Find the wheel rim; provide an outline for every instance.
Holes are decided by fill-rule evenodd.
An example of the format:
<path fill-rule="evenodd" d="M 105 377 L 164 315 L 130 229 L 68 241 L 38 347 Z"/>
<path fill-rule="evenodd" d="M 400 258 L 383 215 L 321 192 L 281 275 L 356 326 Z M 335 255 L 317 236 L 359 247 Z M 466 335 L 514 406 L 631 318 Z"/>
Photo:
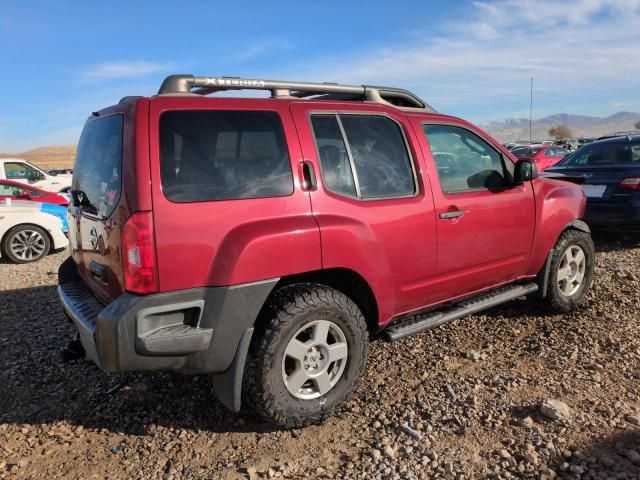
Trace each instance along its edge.
<path fill-rule="evenodd" d="M 571 245 L 565 252 L 558 267 L 557 278 L 558 286 L 561 293 L 567 297 L 574 295 L 579 290 L 583 283 L 585 275 L 586 265 L 586 257 L 582 248 L 577 245 Z"/>
<path fill-rule="evenodd" d="M 22 260 L 35 260 L 44 254 L 46 246 L 45 238 L 37 231 L 33 230 L 21 230 L 14 235 L 10 242 L 9 247 L 14 256 Z"/>
<path fill-rule="evenodd" d="M 333 388 L 343 375 L 347 361 L 348 351 L 348 346 L 345 335 L 338 325 L 328 320 L 316 320 L 305 325 L 296 332 L 289 341 L 284 353 L 282 363 L 282 377 L 287 390 L 296 398 L 307 400 L 317 398 L 326 394 Z"/>

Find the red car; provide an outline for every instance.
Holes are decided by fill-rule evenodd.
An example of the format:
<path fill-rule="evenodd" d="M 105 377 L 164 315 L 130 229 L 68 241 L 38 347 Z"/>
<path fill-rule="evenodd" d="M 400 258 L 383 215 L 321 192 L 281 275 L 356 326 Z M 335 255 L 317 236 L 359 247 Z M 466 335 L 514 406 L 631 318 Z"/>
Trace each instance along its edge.
<path fill-rule="evenodd" d="M 50 192 L 31 186 L 26 186 L 25 184 L 8 180 L 0 180 L 0 200 L 7 198 L 11 198 L 15 200 L 28 200 L 37 202 L 48 203 L 64 206 L 69 204 L 69 199 L 60 194 Z"/>
<path fill-rule="evenodd" d="M 587 225 L 581 219 L 587 202 L 581 187 L 572 183 L 537 177 L 532 161 L 517 160 L 492 137 L 460 118 L 439 114 L 414 94 L 398 88 L 179 75 L 166 78 L 157 97 L 130 97 L 89 116 L 78 144 L 69 214 L 70 258 L 59 267 L 59 297 L 78 334 L 65 352 L 68 360 L 85 355 L 106 371 L 177 371 L 212 375 L 215 395 L 234 412 L 244 405 L 279 426 L 292 427 L 321 421 L 354 390 L 365 367 L 370 336 L 379 334 L 393 341 L 525 295 L 563 313 L 581 304 L 590 286 L 594 265 L 594 248 Z M 207 95 L 236 88 L 269 90 L 273 98 L 236 98 Z"/>
<path fill-rule="evenodd" d="M 555 165 L 566 156 L 569 152 L 557 146 L 527 146 L 515 148 L 510 152 L 518 158 L 530 160 L 535 163 L 539 172 Z"/>

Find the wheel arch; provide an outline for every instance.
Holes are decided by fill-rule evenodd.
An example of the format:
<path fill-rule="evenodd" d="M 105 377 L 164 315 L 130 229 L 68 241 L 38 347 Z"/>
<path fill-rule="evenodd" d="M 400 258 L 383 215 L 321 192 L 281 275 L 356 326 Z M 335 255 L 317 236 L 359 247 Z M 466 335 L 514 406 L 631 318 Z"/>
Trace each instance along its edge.
<path fill-rule="evenodd" d="M 373 333 L 379 329 L 379 314 L 378 305 L 373 291 L 368 283 L 360 274 L 353 270 L 345 268 L 330 268 L 286 276 L 280 279 L 265 302 L 265 307 L 273 294 L 283 287 L 300 283 L 312 283 L 326 286 L 339 291 L 351 299 L 358 307 L 361 311 L 366 321 L 369 331 Z"/>

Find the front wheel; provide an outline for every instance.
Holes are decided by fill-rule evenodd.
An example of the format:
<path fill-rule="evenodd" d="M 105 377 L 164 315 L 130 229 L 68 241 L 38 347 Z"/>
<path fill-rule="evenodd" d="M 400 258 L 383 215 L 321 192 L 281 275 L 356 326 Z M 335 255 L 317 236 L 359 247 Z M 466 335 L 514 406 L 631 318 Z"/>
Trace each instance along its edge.
<path fill-rule="evenodd" d="M 569 312 L 578 306 L 587 294 L 592 281 L 595 259 L 595 250 L 593 242 L 589 233 L 576 230 L 567 230 L 560 237 L 554 248 L 548 280 L 547 291 L 545 302 L 551 309 L 561 312 Z"/>
<path fill-rule="evenodd" d="M 366 362 L 368 346 L 368 332 L 363 315 L 353 301 L 340 292 L 322 285 L 303 284 L 285 287 L 277 292 L 268 305 L 266 323 L 263 328 L 257 329 L 251 346 L 249 362 L 244 375 L 244 388 L 243 399 L 246 405 L 268 421 L 285 428 L 298 427 L 320 422 L 326 416 L 355 389 Z"/>

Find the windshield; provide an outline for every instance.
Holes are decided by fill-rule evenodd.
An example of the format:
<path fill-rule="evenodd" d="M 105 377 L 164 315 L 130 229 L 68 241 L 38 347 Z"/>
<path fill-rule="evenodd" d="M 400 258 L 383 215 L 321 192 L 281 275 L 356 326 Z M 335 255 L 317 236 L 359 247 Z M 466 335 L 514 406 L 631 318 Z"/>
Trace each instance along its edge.
<path fill-rule="evenodd" d="M 560 166 L 600 165 L 623 164 L 633 164 L 640 165 L 640 143 L 624 143 L 619 143 L 588 144 L 566 157 L 559 165 Z"/>

